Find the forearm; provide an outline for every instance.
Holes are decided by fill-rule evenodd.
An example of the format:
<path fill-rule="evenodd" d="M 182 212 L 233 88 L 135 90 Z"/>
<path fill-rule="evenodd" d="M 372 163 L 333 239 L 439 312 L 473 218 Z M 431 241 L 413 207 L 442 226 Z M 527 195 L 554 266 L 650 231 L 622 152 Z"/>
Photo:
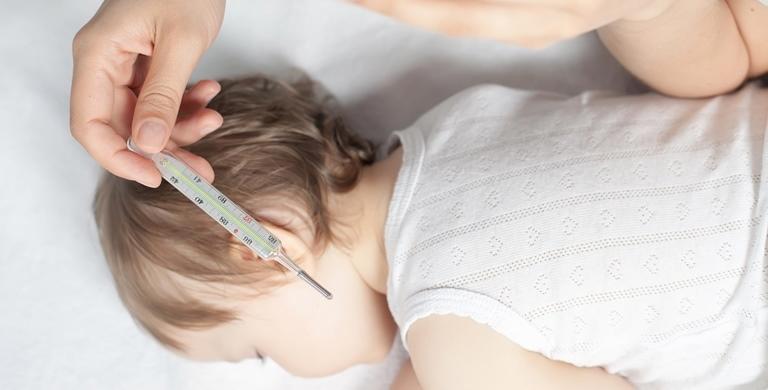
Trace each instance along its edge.
<path fill-rule="evenodd" d="M 628 70 L 651 87 L 665 94 L 686 97 L 702 97 L 725 93 L 739 86 L 747 77 L 750 63 L 749 54 L 734 17 L 727 3 L 722 0 L 677 0 L 658 15 L 648 19 L 623 19 L 598 30 L 598 34 L 608 49 Z"/>

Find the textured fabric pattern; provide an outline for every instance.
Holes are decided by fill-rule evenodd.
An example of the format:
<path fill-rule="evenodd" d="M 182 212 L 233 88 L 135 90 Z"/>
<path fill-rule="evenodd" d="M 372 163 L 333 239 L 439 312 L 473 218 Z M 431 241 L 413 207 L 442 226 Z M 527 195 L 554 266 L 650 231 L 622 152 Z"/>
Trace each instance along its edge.
<path fill-rule="evenodd" d="M 765 132 L 768 121 L 768 91 L 752 84 L 734 94 L 707 100 L 675 100 L 651 94 L 625 97 L 590 92 L 570 99 L 554 94 L 525 92 L 494 85 L 479 85 L 454 95 L 425 114 L 409 128 L 394 132 L 383 148 L 389 150 L 401 143 L 405 153 L 389 209 L 385 238 L 389 264 L 388 301 L 403 338 L 414 321 L 435 312 L 463 315 L 488 325 L 526 349 L 579 366 L 600 366 L 627 377 L 640 388 L 727 388 L 757 380 L 765 370 L 768 293 L 766 287 L 766 183 L 761 174 L 765 162 Z"/>

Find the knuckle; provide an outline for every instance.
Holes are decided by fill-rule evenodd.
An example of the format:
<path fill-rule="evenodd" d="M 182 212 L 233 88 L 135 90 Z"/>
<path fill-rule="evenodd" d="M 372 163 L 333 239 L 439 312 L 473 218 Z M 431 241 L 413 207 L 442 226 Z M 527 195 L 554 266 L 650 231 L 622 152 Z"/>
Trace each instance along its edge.
<path fill-rule="evenodd" d="M 95 35 L 93 31 L 94 28 L 91 21 L 79 29 L 74 36 L 72 42 L 72 51 L 74 56 L 78 56 L 86 50 L 93 43 Z"/>
<path fill-rule="evenodd" d="M 72 50 L 73 56 L 78 56 L 78 54 L 82 52 L 83 48 L 85 47 L 85 43 L 87 39 L 87 24 L 77 32 L 74 37 L 72 43 Z"/>
<path fill-rule="evenodd" d="M 70 133 L 74 138 L 79 140 L 82 133 L 83 133 L 82 126 L 74 121 L 75 120 L 70 120 L 70 124 L 69 125 L 70 129 Z"/>
<path fill-rule="evenodd" d="M 76 140 L 80 141 L 86 133 L 87 129 L 90 125 L 90 122 L 83 120 L 83 117 L 74 113 L 70 113 L 69 124 L 70 133 Z"/>
<path fill-rule="evenodd" d="M 89 131 L 89 129 L 103 122 L 95 119 L 90 121 L 83 121 L 75 118 L 71 118 L 69 126 L 70 128 L 70 134 L 77 140 L 81 142 L 85 138 Z"/>
<path fill-rule="evenodd" d="M 147 109 L 159 112 L 164 112 L 175 111 L 178 107 L 180 103 L 181 97 L 177 91 L 167 85 L 157 85 L 144 86 L 148 90 L 140 99 L 137 105 L 142 106 Z"/>

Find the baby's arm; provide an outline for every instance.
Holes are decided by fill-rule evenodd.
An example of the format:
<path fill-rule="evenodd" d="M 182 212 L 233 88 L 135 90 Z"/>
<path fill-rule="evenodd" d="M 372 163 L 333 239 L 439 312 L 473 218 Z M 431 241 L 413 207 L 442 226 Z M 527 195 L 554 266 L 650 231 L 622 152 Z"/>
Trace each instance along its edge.
<path fill-rule="evenodd" d="M 466 317 L 451 315 L 431 315 L 413 322 L 406 337 L 415 374 L 423 390 L 453 390 L 476 389 L 492 390 L 523 389 L 554 389 L 625 390 L 634 388 L 624 378 L 610 374 L 600 368 L 581 368 L 562 362 L 551 360 L 539 354 L 525 350 L 485 325 L 480 324 Z"/>
<path fill-rule="evenodd" d="M 692 97 L 703 97 L 729 92 L 744 82 L 749 76 L 765 72 L 767 59 L 754 55 L 759 51 L 765 58 L 765 37 L 768 30 L 768 11 L 755 0 L 672 0 L 656 13 L 634 15 L 598 29 L 598 34 L 611 52 L 626 68 L 654 89 L 673 96 Z"/>
<path fill-rule="evenodd" d="M 748 50 L 750 60 L 749 77 L 755 77 L 764 74 L 768 72 L 768 6 L 758 4 L 758 0 L 727 0 Z"/>
<path fill-rule="evenodd" d="M 422 389 L 414 372 L 410 359 L 407 359 L 401 367 L 400 371 L 390 387 L 390 390 L 422 390 Z"/>

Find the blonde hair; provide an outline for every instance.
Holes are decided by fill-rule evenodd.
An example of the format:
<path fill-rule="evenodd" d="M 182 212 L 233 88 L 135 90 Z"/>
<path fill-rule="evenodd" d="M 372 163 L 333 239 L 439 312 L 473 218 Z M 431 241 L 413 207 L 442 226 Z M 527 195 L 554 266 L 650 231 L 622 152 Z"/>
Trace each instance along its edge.
<path fill-rule="evenodd" d="M 334 102 L 331 96 L 318 94 L 319 85 L 305 76 L 292 83 L 281 82 L 259 75 L 236 80 L 221 80 L 222 91 L 207 105 L 222 114 L 224 121 L 222 127 L 186 149 L 205 158 L 211 163 L 216 175 L 214 185 L 256 219 L 285 227 L 286 221 L 275 220 L 268 211 L 276 209 L 289 210 L 312 229 L 314 240 L 313 252 L 338 239 L 330 229 L 332 218 L 326 207 L 327 191 L 346 192 L 355 186 L 363 166 L 374 163 L 374 145 L 346 128 L 340 115 L 332 108 Z M 211 284 L 222 283 L 241 286 L 273 288 L 278 285 L 267 281 L 284 269 L 274 263 L 236 261 L 230 258 L 233 244 L 226 231 L 165 181 L 155 190 L 105 173 L 98 186 L 93 205 L 93 209 L 103 250 L 121 299 L 135 320 L 162 344 L 183 351 L 184 346 L 161 328 L 165 325 L 186 329 L 206 329 L 237 319 L 237 313 L 196 298 L 177 283 L 178 278 Z"/>

